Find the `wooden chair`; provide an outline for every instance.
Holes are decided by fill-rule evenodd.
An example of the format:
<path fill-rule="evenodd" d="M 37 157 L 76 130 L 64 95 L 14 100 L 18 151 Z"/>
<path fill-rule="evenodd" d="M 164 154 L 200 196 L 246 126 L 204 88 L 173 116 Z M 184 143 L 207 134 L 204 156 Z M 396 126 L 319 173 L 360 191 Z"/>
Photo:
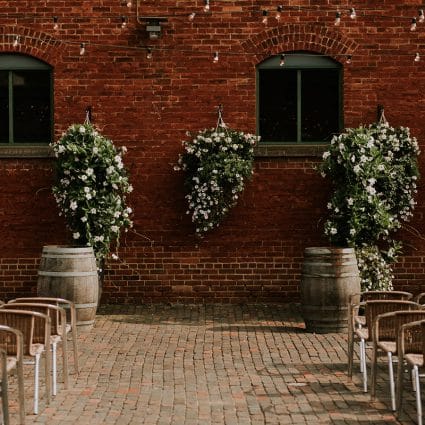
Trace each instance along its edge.
<path fill-rule="evenodd" d="M 348 374 L 351 379 L 352 375 L 353 361 L 354 340 L 356 336 L 355 333 L 356 329 L 366 327 L 366 317 L 364 314 L 364 303 L 368 301 L 389 299 L 400 300 L 410 300 L 413 298 L 413 294 L 403 291 L 366 291 L 360 293 L 352 294 L 349 298 L 349 302 L 348 311 L 349 315 L 348 322 L 348 351 L 349 355 L 348 368 Z M 360 365 L 360 370 L 363 374 L 363 362 L 361 358 Z M 359 347 L 359 354 L 361 357 L 364 350 Z"/>
<path fill-rule="evenodd" d="M 10 310 L 3 307 L 0 310 L 0 325 L 4 325 L 19 330 L 23 336 L 23 355 L 30 358 L 34 367 L 34 414 L 38 414 L 39 396 L 39 374 L 40 360 L 43 353 L 45 354 L 45 373 L 46 403 L 48 404 L 51 398 L 50 369 L 50 357 L 48 354 L 50 343 L 50 335 L 51 323 L 50 319 L 47 315 L 37 312 L 26 310 Z"/>
<path fill-rule="evenodd" d="M 72 337 L 73 347 L 73 351 L 74 369 L 76 374 L 80 373 L 79 372 L 78 351 L 78 345 L 77 324 L 77 320 L 75 304 L 71 301 L 64 299 L 60 298 L 48 297 L 25 297 L 21 298 L 17 298 L 9 301 L 8 304 L 15 303 L 46 303 L 62 307 L 67 311 L 69 311 L 69 315 L 67 315 L 66 330 L 67 334 L 71 333 Z"/>
<path fill-rule="evenodd" d="M 23 366 L 23 334 L 18 330 L 8 326 L 0 325 L 0 343 L 2 371 L 2 400 L 4 419 L 4 424 L 8 423 L 8 387 L 7 375 L 15 369 L 17 373 L 18 387 L 18 395 L 19 417 L 21 425 L 25 424 L 25 416 L 26 412 L 25 407 L 24 381 Z"/>
<path fill-rule="evenodd" d="M 419 375 L 419 369 L 424 366 L 425 348 L 425 320 L 421 320 L 403 325 L 400 330 L 398 339 L 399 361 L 397 369 L 397 416 L 400 417 L 402 411 L 403 391 L 404 365 L 406 362 L 412 371 L 412 380 L 416 396 L 417 416 L 418 425 L 423 425 L 422 414 L 422 406 Z"/>
<path fill-rule="evenodd" d="M 50 345 L 52 352 L 52 394 L 57 395 L 57 347 L 59 343 L 62 343 L 62 352 L 63 380 L 65 389 L 68 389 L 69 382 L 68 361 L 67 335 L 66 330 L 66 313 L 64 309 L 55 305 L 50 304 L 32 303 L 22 303 L 14 302 L 14 303 L 2 305 L 0 308 L 6 309 L 25 310 L 35 311 L 47 315 L 51 319 Z"/>
<path fill-rule="evenodd" d="M 425 311 L 418 304 L 418 310 L 392 312 L 380 315 L 376 318 L 375 325 L 372 330 L 374 334 L 373 339 L 373 345 L 371 369 L 371 400 L 375 399 L 377 375 L 377 359 L 380 351 L 384 352 L 387 356 L 391 401 L 391 407 L 394 412 L 396 409 L 396 403 L 394 375 L 393 360 L 394 356 L 398 356 L 398 345 L 397 343 L 399 331 L 404 324 L 421 320 L 425 320 Z"/>
<path fill-rule="evenodd" d="M 351 320 L 351 324 L 353 337 L 351 341 L 349 341 L 348 354 L 348 374 L 351 379 L 352 375 L 354 350 L 354 340 L 356 337 L 359 341 L 360 353 L 360 368 L 363 378 L 363 388 L 364 392 L 367 392 L 367 378 L 366 355 L 366 342 L 373 342 L 373 333 L 369 331 L 369 327 L 372 329 L 376 319 L 380 314 L 402 310 L 408 310 L 419 309 L 419 305 L 413 301 L 397 300 L 371 300 L 361 304 L 364 308 L 367 327 L 355 327 L 355 323 L 353 319 L 353 311 L 361 306 L 356 305 L 352 305 Z"/>

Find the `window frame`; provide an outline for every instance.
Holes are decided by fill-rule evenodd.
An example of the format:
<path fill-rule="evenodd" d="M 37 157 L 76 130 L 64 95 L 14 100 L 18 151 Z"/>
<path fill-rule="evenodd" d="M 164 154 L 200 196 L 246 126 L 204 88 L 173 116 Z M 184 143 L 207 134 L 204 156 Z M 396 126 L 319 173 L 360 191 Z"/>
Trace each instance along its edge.
<path fill-rule="evenodd" d="M 13 131 L 9 138 L 9 142 L 0 143 L 0 157 L 42 157 L 51 156 L 51 150 L 49 144 L 53 141 L 54 127 L 54 97 L 53 74 L 53 68 L 48 64 L 38 59 L 31 56 L 17 53 L 0 53 L 0 71 L 8 71 L 8 89 L 9 103 L 11 98 L 13 106 L 13 97 L 11 83 L 13 72 L 18 71 L 47 71 L 49 75 L 50 94 L 49 92 L 50 112 L 49 116 L 50 128 L 50 132 L 49 139 L 44 142 L 37 141 L 31 142 L 15 142 L 13 139 Z M 13 110 L 9 110 L 8 122 L 9 128 L 13 127 L 14 118 L 13 117 Z"/>
<path fill-rule="evenodd" d="M 260 136 L 260 76 L 261 70 L 268 69 L 288 69 L 297 70 L 296 76 L 297 80 L 297 140 L 287 141 L 264 141 L 260 140 L 259 145 L 264 147 L 269 146 L 289 147 L 292 146 L 298 147 L 311 146 L 324 146 L 330 143 L 324 140 L 312 141 L 303 141 L 301 138 L 301 102 L 300 104 L 301 92 L 300 79 L 302 70 L 321 69 L 334 69 L 338 71 L 338 101 L 339 105 L 338 112 L 338 132 L 341 132 L 344 127 L 343 96 L 343 65 L 329 56 L 310 52 L 297 51 L 295 52 L 284 53 L 285 64 L 281 67 L 281 54 L 269 57 L 256 66 L 256 133 Z"/>

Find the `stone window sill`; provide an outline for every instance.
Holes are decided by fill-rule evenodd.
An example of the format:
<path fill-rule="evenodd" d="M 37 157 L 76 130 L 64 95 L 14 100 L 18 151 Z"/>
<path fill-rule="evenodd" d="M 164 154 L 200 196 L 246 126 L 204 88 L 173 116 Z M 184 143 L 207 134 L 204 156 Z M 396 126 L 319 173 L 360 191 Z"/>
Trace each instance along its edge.
<path fill-rule="evenodd" d="M 53 157 L 53 152 L 50 146 L 47 145 L 43 146 L 27 146 L 23 145 L 21 146 L 9 145 L 4 146 L 0 146 L 0 158 L 42 158 Z"/>
<path fill-rule="evenodd" d="M 316 144 L 312 145 L 290 144 L 261 144 L 254 148 L 254 154 L 256 158 L 269 157 L 311 157 L 315 158 L 322 157 L 323 153 L 329 148 L 329 144 Z"/>

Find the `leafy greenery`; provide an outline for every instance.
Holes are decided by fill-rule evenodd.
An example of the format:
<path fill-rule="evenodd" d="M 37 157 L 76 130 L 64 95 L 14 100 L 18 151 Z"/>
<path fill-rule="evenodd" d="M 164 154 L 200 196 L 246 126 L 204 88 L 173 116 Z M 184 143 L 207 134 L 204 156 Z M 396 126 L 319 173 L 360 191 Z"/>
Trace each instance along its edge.
<path fill-rule="evenodd" d="M 188 141 L 183 142 L 185 152 L 179 156 L 178 165 L 173 168 L 186 171 L 185 184 L 188 191 L 186 198 L 188 202 L 187 214 L 191 214 L 192 221 L 196 227 L 196 233 L 200 236 L 219 225 L 222 219 L 237 202 L 239 195 L 244 189 L 245 181 L 250 178 L 253 172 L 253 147 L 257 142 L 259 137 L 223 127 L 218 127 L 214 129 L 205 129 L 200 131 Z"/>
<path fill-rule="evenodd" d="M 126 195 L 132 191 L 125 168 L 122 161 L 122 155 L 126 152 L 126 147 L 116 148 L 112 141 L 102 136 L 91 123 L 71 125 L 57 143 L 52 144 L 56 158 L 56 181 L 52 190 L 60 210 L 64 217 L 76 243 L 93 246 L 99 264 L 109 254 L 111 243 L 116 242 L 118 247 L 121 228 L 127 228 L 133 225 L 130 216 L 132 209 L 126 206 Z"/>
<path fill-rule="evenodd" d="M 400 252 L 401 244 L 394 239 L 393 234 L 411 217 L 415 204 L 414 196 L 417 191 L 417 180 L 419 176 L 417 162 L 419 151 L 416 139 L 410 136 L 409 129 L 404 127 L 394 128 L 385 123 L 350 129 L 332 139 L 330 149 L 323 154 L 323 161 L 319 168 L 322 176 L 331 178 L 335 190 L 328 205 L 329 217 L 325 224 L 325 233 L 334 245 L 355 247 L 358 257 L 363 289 L 392 288 L 392 272 L 383 270 L 389 268 Z"/>

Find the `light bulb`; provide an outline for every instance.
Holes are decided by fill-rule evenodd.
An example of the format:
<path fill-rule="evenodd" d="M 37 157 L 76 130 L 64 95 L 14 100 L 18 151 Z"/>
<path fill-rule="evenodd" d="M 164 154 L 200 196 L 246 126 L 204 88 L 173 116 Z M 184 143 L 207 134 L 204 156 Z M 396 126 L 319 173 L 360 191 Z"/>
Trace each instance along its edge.
<path fill-rule="evenodd" d="M 56 32 L 59 29 L 58 18 L 59 17 L 55 16 L 53 18 L 53 24 L 54 22 L 53 28 Z"/>
<path fill-rule="evenodd" d="M 194 12 L 193 12 L 188 15 L 188 19 L 189 21 L 193 21 L 195 17 L 196 13 Z"/>
<path fill-rule="evenodd" d="M 217 63 L 219 60 L 219 56 L 218 52 L 215 52 L 213 56 L 213 63 Z"/>
<path fill-rule="evenodd" d="M 80 45 L 80 49 L 79 53 L 81 56 L 85 54 L 85 43 L 81 43 Z"/>
<path fill-rule="evenodd" d="M 149 48 L 148 47 L 147 52 L 146 58 L 148 59 L 152 59 L 152 49 Z"/>
<path fill-rule="evenodd" d="M 351 64 L 352 59 L 352 55 L 347 55 L 345 63 L 347 64 Z"/>
<path fill-rule="evenodd" d="M 341 14 L 340 12 L 336 12 L 334 24 L 335 26 L 339 26 L 341 21 Z"/>
<path fill-rule="evenodd" d="M 18 46 L 20 42 L 20 38 L 19 36 L 15 36 L 13 44 L 13 47 L 17 47 Z"/>
<path fill-rule="evenodd" d="M 281 54 L 280 59 L 279 67 L 280 65 L 281 67 L 285 65 L 285 54 Z"/>
<path fill-rule="evenodd" d="M 420 55 L 418 51 L 415 55 L 414 62 L 419 62 L 420 60 Z"/>
<path fill-rule="evenodd" d="M 283 6 L 281 5 L 279 5 L 276 12 L 275 17 L 277 21 L 280 21 L 281 17 L 281 14 L 283 10 Z"/>
<path fill-rule="evenodd" d="M 262 19 L 262 23 L 265 25 L 267 25 L 268 21 L 268 12 L 267 10 L 263 10 L 262 13 L 263 18 Z"/>
<path fill-rule="evenodd" d="M 129 8 L 133 7 L 132 6 L 132 1 L 130 0 L 128 0 L 126 6 Z"/>
<path fill-rule="evenodd" d="M 418 21 L 421 23 L 423 23 L 425 20 L 424 10 L 423 9 L 419 9 L 418 13 L 419 17 Z"/>
<path fill-rule="evenodd" d="M 354 8 L 350 8 L 350 18 L 352 19 L 356 19 L 357 15 L 356 16 L 356 12 Z"/>
<path fill-rule="evenodd" d="M 417 26 L 417 22 L 416 18 L 412 18 L 411 22 L 410 31 L 415 31 Z"/>
<path fill-rule="evenodd" d="M 209 0 L 205 0 L 204 11 L 204 12 L 208 12 L 210 9 L 210 2 Z"/>
<path fill-rule="evenodd" d="M 127 27 L 127 18 L 126 16 L 122 16 L 121 19 L 121 28 L 124 29 Z"/>

